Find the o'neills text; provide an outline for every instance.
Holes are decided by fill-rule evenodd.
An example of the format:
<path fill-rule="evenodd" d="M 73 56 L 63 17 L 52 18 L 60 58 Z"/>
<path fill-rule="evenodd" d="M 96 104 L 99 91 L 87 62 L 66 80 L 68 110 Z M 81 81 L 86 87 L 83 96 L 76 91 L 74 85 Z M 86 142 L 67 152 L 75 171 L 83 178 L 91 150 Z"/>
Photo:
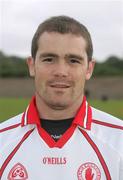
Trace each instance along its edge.
<path fill-rule="evenodd" d="M 43 164 L 52 165 L 62 165 L 66 164 L 67 161 L 65 157 L 59 157 L 61 158 L 57 157 L 44 157 L 43 160 Z"/>

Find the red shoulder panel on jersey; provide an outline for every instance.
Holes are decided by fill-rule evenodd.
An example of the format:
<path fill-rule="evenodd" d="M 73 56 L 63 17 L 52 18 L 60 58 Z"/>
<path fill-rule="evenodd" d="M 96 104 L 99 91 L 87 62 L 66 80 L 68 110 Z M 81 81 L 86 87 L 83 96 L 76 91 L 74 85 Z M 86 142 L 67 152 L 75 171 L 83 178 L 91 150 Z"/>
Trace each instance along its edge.
<path fill-rule="evenodd" d="M 0 133 L 5 131 L 13 129 L 19 126 L 20 124 L 21 126 L 21 123 L 17 123 L 19 124 L 16 124 L 6 127 L 2 129 L 0 129 Z"/>
<path fill-rule="evenodd" d="M 109 127 L 123 130 L 123 126 L 113 124 L 105 122 L 100 121 L 98 120 L 92 119 L 92 122 L 96 124 L 99 124 L 100 125 Z"/>

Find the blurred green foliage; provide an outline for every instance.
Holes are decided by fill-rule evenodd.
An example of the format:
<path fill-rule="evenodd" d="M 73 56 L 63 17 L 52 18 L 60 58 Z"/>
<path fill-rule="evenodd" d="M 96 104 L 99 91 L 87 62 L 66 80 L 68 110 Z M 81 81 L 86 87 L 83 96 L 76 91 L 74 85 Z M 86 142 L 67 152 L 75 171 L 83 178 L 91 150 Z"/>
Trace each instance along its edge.
<path fill-rule="evenodd" d="M 123 76 L 123 59 L 121 59 L 115 56 L 112 56 L 110 57 L 105 61 L 101 63 L 96 63 L 93 76 Z"/>
<path fill-rule="evenodd" d="M 26 63 L 26 61 L 22 58 L 14 56 L 7 56 L 1 52 L 0 53 L 0 77 L 27 77 L 28 75 L 28 69 Z"/>

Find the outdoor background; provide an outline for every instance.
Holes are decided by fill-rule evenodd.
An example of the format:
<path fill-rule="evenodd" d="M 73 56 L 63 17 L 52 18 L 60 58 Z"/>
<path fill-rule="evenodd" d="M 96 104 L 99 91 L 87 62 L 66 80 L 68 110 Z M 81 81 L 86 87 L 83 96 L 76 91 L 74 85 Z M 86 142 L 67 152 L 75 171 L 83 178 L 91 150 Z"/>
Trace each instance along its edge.
<path fill-rule="evenodd" d="M 96 60 L 96 65 L 92 79 L 86 84 L 85 93 L 90 104 L 95 107 L 123 119 L 123 0 L 111 1 L 112 0 L 95 1 L 83 1 L 73 0 L 75 1 L 67 0 L 58 1 L 48 0 L 0 0 L 0 121 L 3 121 L 24 111 L 34 93 L 33 79 L 29 78 L 28 71 L 26 64 L 26 59 L 30 54 L 31 41 L 35 31 L 36 31 L 38 25 L 44 20 L 49 17 L 57 15 L 68 15 L 78 20 L 88 28 L 91 34 L 94 47 L 94 54 L 93 56 Z"/>

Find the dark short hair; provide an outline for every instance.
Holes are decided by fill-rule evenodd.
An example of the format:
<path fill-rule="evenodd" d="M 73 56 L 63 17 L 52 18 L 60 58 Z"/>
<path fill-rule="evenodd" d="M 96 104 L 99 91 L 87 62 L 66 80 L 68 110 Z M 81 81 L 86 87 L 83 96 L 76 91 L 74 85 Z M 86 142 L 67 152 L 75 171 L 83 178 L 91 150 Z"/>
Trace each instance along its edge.
<path fill-rule="evenodd" d="M 56 17 L 52 17 L 46 20 L 38 26 L 38 27 L 33 37 L 32 41 L 31 50 L 31 54 L 34 59 L 35 59 L 38 48 L 38 41 L 41 35 L 45 32 L 57 32 L 61 34 L 65 34 L 69 33 L 73 34 L 77 36 L 82 36 L 85 40 L 87 44 L 86 50 L 88 58 L 88 62 L 89 61 L 92 59 L 93 51 L 93 46 L 90 33 L 89 32 L 87 28 L 82 24 L 76 20 L 70 17 L 66 16 L 54 16 Z"/>

